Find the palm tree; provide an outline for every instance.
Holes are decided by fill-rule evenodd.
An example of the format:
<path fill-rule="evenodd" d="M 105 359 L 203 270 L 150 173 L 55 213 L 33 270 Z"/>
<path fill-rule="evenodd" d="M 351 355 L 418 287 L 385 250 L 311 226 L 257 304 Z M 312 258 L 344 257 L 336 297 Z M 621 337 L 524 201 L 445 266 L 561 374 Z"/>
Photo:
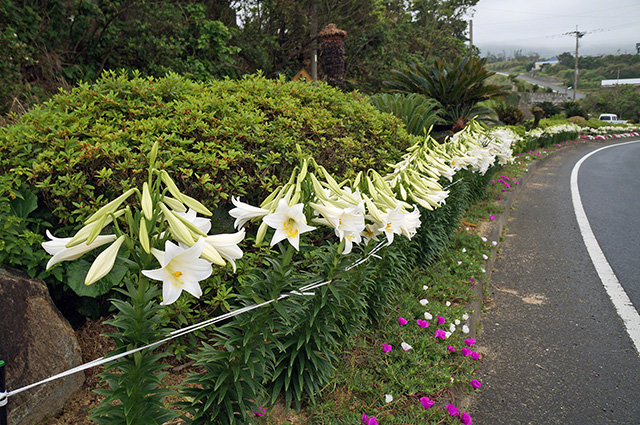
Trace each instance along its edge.
<path fill-rule="evenodd" d="M 477 103 L 505 94 L 499 86 L 486 84 L 486 79 L 495 73 L 485 69 L 486 58 L 468 57 L 464 58 L 456 58 L 453 63 L 448 63 L 439 58 L 435 59 L 432 66 L 412 64 L 408 72 L 393 71 L 391 80 L 384 83 L 387 88 L 394 92 L 415 93 L 422 94 L 439 102 L 443 110 L 443 118 L 447 124 L 433 127 L 436 131 L 454 133 L 463 129 L 472 118 L 493 121 L 490 117 L 492 111 L 488 108 L 480 107 Z"/>

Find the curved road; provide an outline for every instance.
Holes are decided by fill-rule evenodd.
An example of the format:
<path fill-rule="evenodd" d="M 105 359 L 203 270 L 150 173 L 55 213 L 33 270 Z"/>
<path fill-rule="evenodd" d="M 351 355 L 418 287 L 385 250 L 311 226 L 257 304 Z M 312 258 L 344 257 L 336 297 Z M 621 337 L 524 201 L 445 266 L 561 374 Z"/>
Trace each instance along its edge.
<path fill-rule="evenodd" d="M 478 392 L 471 412 L 475 425 L 526 424 L 640 424 L 640 356 L 600 279 L 585 246 L 572 204 L 570 179 L 572 171 L 580 158 L 613 142 L 581 145 L 559 151 L 544 160 L 518 195 L 510 215 L 491 278 L 491 301 L 482 317 L 478 348 L 485 352 L 485 361 L 478 374 L 483 386 Z M 606 149 L 590 156 L 581 164 L 578 182 L 584 208 L 596 237 L 600 239 L 602 249 L 629 295 L 637 304 L 640 272 L 638 226 L 639 217 L 637 184 L 640 170 L 640 143 Z"/>

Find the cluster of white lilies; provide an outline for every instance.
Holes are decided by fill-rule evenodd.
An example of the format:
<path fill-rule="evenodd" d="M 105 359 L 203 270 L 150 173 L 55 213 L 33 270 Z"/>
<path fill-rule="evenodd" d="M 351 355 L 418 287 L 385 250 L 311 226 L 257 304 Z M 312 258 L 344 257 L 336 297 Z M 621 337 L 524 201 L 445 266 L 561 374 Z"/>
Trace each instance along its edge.
<path fill-rule="evenodd" d="M 268 231 L 272 231 L 271 246 L 286 240 L 298 251 L 300 246 L 300 236 L 317 228 L 311 224 L 330 227 L 342 245 L 342 254 L 351 254 L 354 244 L 365 244 L 382 236 L 391 245 L 396 235 L 414 236 L 420 226 L 420 213 L 416 204 L 430 210 L 443 204 L 450 192 L 440 185 L 441 177 L 451 181 L 458 170 L 467 169 L 484 174 L 497 161 L 503 165 L 512 159 L 511 145 L 519 138 L 507 129 L 488 131 L 473 121 L 465 130 L 441 145 L 429 138 L 411 148 L 390 174 L 382 176 L 373 170 L 358 174 L 355 179 L 338 183 L 326 170 L 312 159 L 306 159 L 295 169 L 287 183 L 277 189 L 257 208 L 232 197 L 235 207 L 229 213 L 235 220 L 236 233 L 209 235 L 211 227 L 210 212 L 202 203 L 180 192 L 166 171 L 153 168 L 158 148 L 157 143 L 151 151 L 149 177 L 140 190 L 134 187 L 97 211 L 72 238 L 59 238 L 47 233 L 51 240 L 43 243 L 44 249 L 52 256 L 46 268 L 59 262 L 73 260 L 98 247 L 111 244 L 96 257 L 84 281 L 88 286 L 107 275 L 114 265 L 118 253 L 124 244 L 138 261 L 142 275 L 163 282 L 163 306 L 177 301 L 183 289 L 198 298 L 203 294 L 198 283 L 212 275 L 212 264 L 223 266 L 228 260 L 235 270 L 235 261 L 244 255 L 238 245 L 244 240 L 247 222 L 260 222 L 255 244 L 261 244 Z M 139 209 L 132 209 L 132 195 L 137 197 Z M 114 229 L 114 234 L 100 235 L 107 226 Z M 149 259 L 160 266 L 148 269 Z"/>

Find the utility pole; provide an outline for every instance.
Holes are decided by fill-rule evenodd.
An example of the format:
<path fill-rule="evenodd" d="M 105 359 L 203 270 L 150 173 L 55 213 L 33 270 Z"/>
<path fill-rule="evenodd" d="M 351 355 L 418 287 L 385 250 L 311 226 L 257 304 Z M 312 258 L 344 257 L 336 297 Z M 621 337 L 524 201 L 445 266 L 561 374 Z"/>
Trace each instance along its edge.
<path fill-rule="evenodd" d="M 469 37 L 470 47 L 473 47 L 473 22 L 472 18 L 469 22 Z"/>
<path fill-rule="evenodd" d="M 311 52 L 311 65 L 310 63 L 311 71 L 311 75 L 314 85 L 317 81 L 317 47 L 318 41 L 317 39 L 318 35 L 317 24 L 318 26 L 317 13 L 317 4 L 316 0 L 313 0 L 312 7 L 312 17 L 311 36 L 313 39 L 313 48 Z"/>
<path fill-rule="evenodd" d="M 574 76 L 573 95 L 573 100 L 576 101 L 576 93 L 578 85 L 578 77 L 579 73 L 578 66 L 578 57 L 579 39 L 583 37 L 587 33 L 578 31 L 578 26 L 576 26 L 576 30 L 568 34 L 574 34 L 576 38 L 575 62 Z"/>

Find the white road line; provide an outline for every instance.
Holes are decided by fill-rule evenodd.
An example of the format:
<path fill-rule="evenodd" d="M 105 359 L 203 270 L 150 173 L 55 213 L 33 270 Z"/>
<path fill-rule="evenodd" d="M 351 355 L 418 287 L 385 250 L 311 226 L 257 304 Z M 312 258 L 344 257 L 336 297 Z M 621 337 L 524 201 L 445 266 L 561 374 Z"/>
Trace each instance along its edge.
<path fill-rule="evenodd" d="M 593 233 L 583 207 L 580 196 L 578 186 L 578 174 L 580 167 L 585 160 L 591 156 L 605 149 L 633 143 L 639 143 L 640 141 L 630 141 L 600 148 L 582 157 L 573 168 L 570 179 L 572 199 L 577 221 L 585 244 L 596 270 L 603 284 L 606 291 L 613 303 L 615 308 L 623 323 L 639 355 L 640 353 L 640 316 L 623 288 L 617 278 L 602 251 Z"/>

